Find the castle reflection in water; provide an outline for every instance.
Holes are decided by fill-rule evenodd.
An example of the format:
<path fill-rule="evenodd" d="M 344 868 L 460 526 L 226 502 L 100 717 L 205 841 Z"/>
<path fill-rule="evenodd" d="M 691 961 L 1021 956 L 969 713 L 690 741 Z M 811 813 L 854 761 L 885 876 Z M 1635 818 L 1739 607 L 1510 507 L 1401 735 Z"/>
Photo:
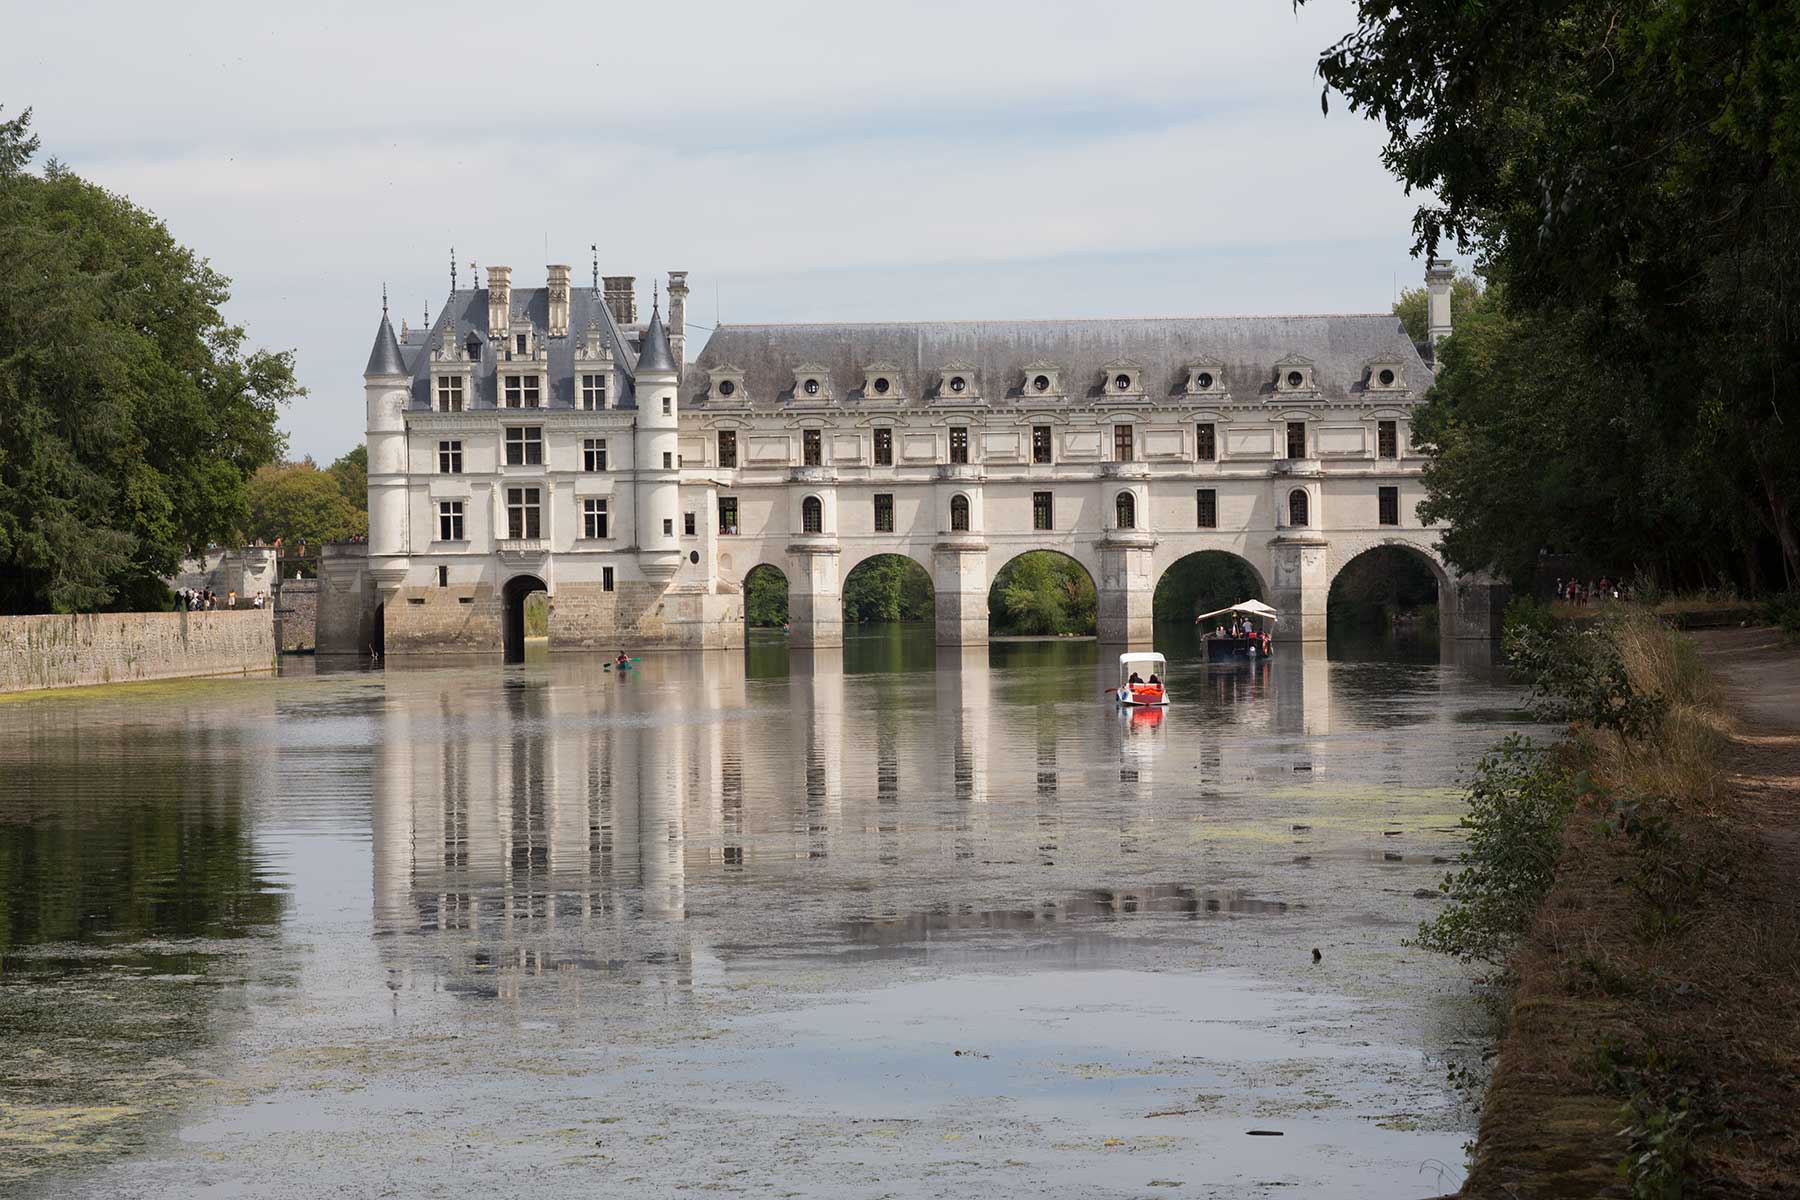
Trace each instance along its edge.
<path fill-rule="evenodd" d="M 493 668 L 388 670 L 374 797 L 374 918 L 393 969 L 441 974 L 449 986 L 506 991 L 506 976 L 584 967 L 685 984 L 701 938 L 704 957 L 895 950 L 950 931 L 1038 928 L 1146 914 L 1169 918 L 1244 917 L 1286 909 L 1247 881 L 1209 885 L 1206 857 L 1194 855 L 1196 831 L 1243 797 L 1273 763 L 1290 781 L 1331 738 L 1333 701 L 1358 705 L 1355 674 L 1335 678 L 1321 646 L 1304 646 L 1275 661 L 1224 669 L 1176 661 L 1170 672 L 1177 705 L 1166 714 L 1115 714 L 1101 695 L 1111 668 L 1091 646 L 1047 660 L 1006 647 L 938 650 L 930 670 L 858 674 L 841 649 L 793 653 L 785 676 L 752 678 L 741 654 L 651 656 L 624 679 L 601 670 L 601 660 L 561 656 L 496 677 Z M 1452 719 L 1429 700 L 1440 674 L 1434 666 L 1408 677 L 1406 714 L 1370 734 L 1404 742 L 1408 725 Z"/>

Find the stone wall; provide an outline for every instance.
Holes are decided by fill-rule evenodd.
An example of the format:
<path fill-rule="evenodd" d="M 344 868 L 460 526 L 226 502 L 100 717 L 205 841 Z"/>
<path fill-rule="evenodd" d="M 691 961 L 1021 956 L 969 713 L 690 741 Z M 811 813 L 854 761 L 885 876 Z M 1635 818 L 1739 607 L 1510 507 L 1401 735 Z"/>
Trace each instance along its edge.
<path fill-rule="evenodd" d="M 0 692 L 55 688 L 140 680 L 268 672 L 274 669 L 276 654 L 272 609 L 235 611 L 17 616 L 0 617 Z"/>
<path fill-rule="evenodd" d="M 367 570 L 366 543 L 329 543 L 322 547 L 314 624 L 314 645 L 318 654 L 366 655 L 371 650 L 375 632 L 373 618 L 376 603 Z"/>
<path fill-rule="evenodd" d="M 281 581 L 278 588 L 276 611 L 279 648 L 284 652 L 314 650 L 319 584 L 317 580 L 299 579 Z"/>

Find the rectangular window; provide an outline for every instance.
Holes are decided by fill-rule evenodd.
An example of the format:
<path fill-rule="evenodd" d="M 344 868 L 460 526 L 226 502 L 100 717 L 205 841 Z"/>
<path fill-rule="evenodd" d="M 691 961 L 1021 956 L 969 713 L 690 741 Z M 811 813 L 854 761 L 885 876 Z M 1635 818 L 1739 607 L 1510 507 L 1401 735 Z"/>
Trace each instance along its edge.
<path fill-rule="evenodd" d="M 1215 488 L 1197 489 L 1196 496 L 1196 509 L 1197 527 L 1203 529 L 1214 529 L 1218 527 L 1217 495 Z"/>
<path fill-rule="evenodd" d="M 894 498 L 892 494 L 875 494 L 874 499 L 874 527 L 876 532 L 894 533 Z"/>
<path fill-rule="evenodd" d="M 696 536 L 697 530 L 697 523 L 696 514 L 692 512 L 686 512 L 683 517 L 684 529 L 684 535 L 688 537 L 692 537 Z"/>
<path fill-rule="evenodd" d="M 446 376 L 438 378 L 437 385 L 438 412 L 462 412 L 464 408 L 463 379 L 459 376 Z"/>
<path fill-rule="evenodd" d="M 610 566 L 602 567 L 602 588 L 604 592 L 614 592 L 614 568 Z"/>
<path fill-rule="evenodd" d="M 462 474 L 462 444 L 460 440 L 441 440 L 438 444 L 438 465 L 439 473 L 450 474 Z"/>
<path fill-rule="evenodd" d="M 1133 425 L 1114 425 L 1114 462 L 1132 462 L 1134 457 L 1134 436 Z"/>
<path fill-rule="evenodd" d="M 590 540 L 600 540 L 608 538 L 609 534 L 608 500 L 598 498 L 588 498 L 583 500 L 583 537 Z"/>
<path fill-rule="evenodd" d="M 662 522 L 663 536 L 671 538 L 674 536 L 674 522 L 672 518 L 665 518 Z"/>
<path fill-rule="evenodd" d="M 718 499 L 719 532 L 723 535 L 735 535 L 739 533 L 738 514 L 738 502 L 736 497 L 722 496 Z"/>
<path fill-rule="evenodd" d="M 1196 455 L 1198 461 L 1210 462 L 1217 460 L 1216 429 L 1214 423 L 1201 423 L 1196 426 Z"/>
<path fill-rule="evenodd" d="M 1378 489 L 1379 524 L 1386 526 L 1396 526 L 1400 525 L 1398 487 L 1385 486 Z"/>
<path fill-rule="evenodd" d="M 968 448 L 968 431 L 966 427 L 954 427 L 949 430 L 949 462 L 953 464 L 965 464 L 969 463 Z"/>
<path fill-rule="evenodd" d="M 1391 420 L 1378 421 L 1378 458 L 1393 459 L 1397 458 L 1397 426 L 1395 421 Z"/>
<path fill-rule="evenodd" d="M 890 428 L 876 428 L 874 432 L 874 461 L 876 466 L 893 466 L 893 434 Z"/>
<path fill-rule="evenodd" d="M 584 374 L 581 379 L 582 389 L 582 407 L 588 410 L 598 410 L 606 408 L 607 378 L 606 374 Z"/>
<path fill-rule="evenodd" d="M 444 589 L 448 584 L 448 567 L 440 564 L 437 568 L 437 586 Z"/>
<path fill-rule="evenodd" d="M 605 472 L 607 468 L 607 447 L 605 438 L 588 438 L 583 440 L 583 471 L 591 473 Z"/>
<path fill-rule="evenodd" d="M 1306 426 L 1305 422 L 1291 421 L 1287 423 L 1286 443 L 1287 449 L 1286 457 L 1290 459 L 1305 459 L 1307 455 L 1306 451 L 1307 447 Z"/>
<path fill-rule="evenodd" d="M 673 452 L 662 452 L 662 466 L 664 470 L 670 470 L 674 468 Z"/>
<path fill-rule="evenodd" d="M 464 501 L 440 501 L 438 505 L 439 527 L 439 541 L 458 542 L 465 540 L 464 531 Z"/>
<path fill-rule="evenodd" d="M 516 354 L 523 355 L 527 353 L 527 334 L 520 333 L 516 335 Z"/>
<path fill-rule="evenodd" d="M 717 436 L 718 466 L 723 469 L 737 468 L 737 443 L 735 430 L 720 430 Z"/>
<path fill-rule="evenodd" d="M 662 415 L 672 415 L 672 398 L 666 396 L 662 398 L 661 405 Z"/>
<path fill-rule="evenodd" d="M 541 536 L 540 513 L 540 490 L 534 487 L 515 487 L 507 489 L 508 536 L 513 539 L 536 539 Z"/>
<path fill-rule="evenodd" d="M 542 465 L 543 448 L 541 427 L 505 427 L 505 460 L 507 465 Z"/>
<path fill-rule="evenodd" d="M 1034 426 L 1032 430 L 1032 463 L 1047 464 L 1052 463 L 1052 429 L 1048 426 Z"/>
<path fill-rule="evenodd" d="M 1052 493 L 1047 491 L 1033 492 L 1033 530 L 1047 531 L 1053 529 L 1053 502 Z"/>
<path fill-rule="evenodd" d="M 505 408 L 540 408 L 540 378 L 535 375 L 507 375 L 504 379 L 504 398 Z"/>
<path fill-rule="evenodd" d="M 802 431 L 803 445 L 803 466 L 820 466 L 822 459 L 822 432 L 817 429 L 807 429 Z"/>

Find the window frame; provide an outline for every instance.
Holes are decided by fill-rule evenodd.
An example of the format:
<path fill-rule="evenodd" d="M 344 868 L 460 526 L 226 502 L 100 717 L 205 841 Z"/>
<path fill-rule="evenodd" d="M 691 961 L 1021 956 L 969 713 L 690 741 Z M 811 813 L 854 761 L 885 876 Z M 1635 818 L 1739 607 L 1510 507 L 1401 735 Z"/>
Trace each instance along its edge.
<path fill-rule="evenodd" d="M 1303 460 L 1307 458 L 1308 434 L 1306 421 L 1287 421 L 1286 426 L 1286 458 L 1290 460 Z M 1297 437 L 1299 453 L 1295 453 Z"/>
<path fill-rule="evenodd" d="M 437 377 L 436 400 L 436 411 L 447 413 L 459 413 L 464 411 L 465 405 L 463 378 L 460 374 L 447 374 Z"/>
<path fill-rule="evenodd" d="M 806 428 L 801 430 L 802 438 L 802 452 L 801 465 L 811 467 L 822 466 L 822 428 Z"/>
<path fill-rule="evenodd" d="M 718 496 L 718 531 L 721 536 L 738 536 L 740 518 L 738 496 Z M 729 525 L 727 519 L 727 513 L 729 513 Z"/>
<path fill-rule="evenodd" d="M 1218 462 L 1217 428 L 1215 422 L 1202 422 L 1196 424 L 1196 462 Z"/>
<path fill-rule="evenodd" d="M 894 501 L 895 497 L 893 493 L 874 493 L 873 498 L 873 528 L 876 533 L 895 533 L 895 516 Z"/>
<path fill-rule="evenodd" d="M 823 508 L 822 499 L 816 495 L 803 496 L 801 511 L 802 533 L 823 534 Z"/>
<path fill-rule="evenodd" d="M 459 475 L 463 473 L 463 451 L 461 439 L 439 439 L 438 444 L 438 473 L 446 475 Z"/>
<path fill-rule="evenodd" d="M 1398 459 L 1397 420 L 1377 420 L 1377 459 Z"/>
<path fill-rule="evenodd" d="M 438 542 L 467 542 L 465 521 L 466 515 L 465 501 L 458 499 L 444 499 L 438 501 Z"/>
<path fill-rule="evenodd" d="M 1310 497 L 1304 488 L 1297 488 L 1290 491 L 1288 498 L 1288 525 L 1294 528 L 1310 528 Z"/>
<path fill-rule="evenodd" d="M 1033 531 L 1054 531 L 1054 494 L 1050 491 L 1033 491 L 1032 498 Z"/>
<path fill-rule="evenodd" d="M 1113 424 L 1113 462 L 1128 463 L 1135 461 L 1135 426 L 1131 424 Z"/>
<path fill-rule="evenodd" d="M 1378 525 L 1386 527 L 1399 527 L 1401 523 L 1400 506 L 1400 488 L 1396 485 L 1378 486 Z"/>
<path fill-rule="evenodd" d="M 543 466 L 543 428 L 539 426 L 504 426 L 504 463 L 508 466 Z M 519 458 L 515 461 L 514 454 L 515 446 L 519 452 Z"/>
<path fill-rule="evenodd" d="M 607 499 L 599 497 L 585 497 L 583 501 L 583 535 L 585 540 L 608 540 L 610 536 L 610 507 Z"/>
<path fill-rule="evenodd" d="M 607 373 L 586 373 L 581 376 L 582 404 L 583 411 L 603 411 L 607 406 L 608 387 L 607 382 Z"/>
<path fill-rule="evenodd" d="M 1122 490 L 1115 495 L 1114 506 L 1115 528 L 1128 531 L 1136 530 L 1136 494 L 1129 490 Z"/>
<path fill-rule="evenodd" d="M 589 437 L 582 440 L 582 473 L 604 473 L 608 471 L 608 454 L 607 439 L 603 437 Z"/>
<path fill-rule="evenodd" d="M 969 461 L 969 428 L 965 426 L 953 426 L 948 429 L 948 462 L 953 465 L 967 465 Z"/>
<path fill-rule="evenodd" d="M 1216 488 L 1196 488 L 1196 529 L 1218 529 L 1218 496 Z"/>
<path fill-rule="evenodd" d="M 890 467 L 894 465 L 893 448 L 893 428 L 884 426 L 879 426 L 874 429 L 873 450 L 873 462 L 875 466 L 885 466 Z"/>
<path fill-rule="evenodd" d="M 738 465 L 736 429 L 722 429 L 716 431 L 716 451 L 719 468 L 724 469 L 736 469 Z"/>
<path fill-rule="evenodd" d="M 967 494 L 957 493 L 950 498 L 950 531 L 955 532 L 972 532 L 972 508 Z"/>
<path fill-rule="evenodd" d="M 535 540 L 542 538 L 542 493 L 539 487 L 515 484 L 506 488 L 507 527 L 509 540 Z"/>
<path fill-rule="evenodd" d="M 1031 460 L 1034 465 L 1052 465 L 1054 461 L 1054 438 L 1053 427 L 1048 425 L 1032 425 Z"/>

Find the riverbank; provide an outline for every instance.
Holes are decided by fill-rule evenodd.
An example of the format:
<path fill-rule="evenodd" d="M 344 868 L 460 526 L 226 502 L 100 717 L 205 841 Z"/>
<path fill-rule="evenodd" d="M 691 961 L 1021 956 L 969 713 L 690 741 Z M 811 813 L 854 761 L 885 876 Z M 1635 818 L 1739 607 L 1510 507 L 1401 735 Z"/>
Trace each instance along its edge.
<path fill-rule="evenodd" d="M 1648 737 L 1634 743 L 1606 731 L 1582 733 L 1572 749 L 1591 789 L 1577 801 L 1565 829 L 1554 885 L 1509 964 L 1516 984 L 1513 1012 L 1490 1085 L 1465 1198 L 1800 1195 L 1800 902 L 1800 653 L 1779 631 L 1765 627 L 1701 632 L 1686 651 L 1677 635 L 1665 634 L 1671 663 L 1704 670 Z"/>

